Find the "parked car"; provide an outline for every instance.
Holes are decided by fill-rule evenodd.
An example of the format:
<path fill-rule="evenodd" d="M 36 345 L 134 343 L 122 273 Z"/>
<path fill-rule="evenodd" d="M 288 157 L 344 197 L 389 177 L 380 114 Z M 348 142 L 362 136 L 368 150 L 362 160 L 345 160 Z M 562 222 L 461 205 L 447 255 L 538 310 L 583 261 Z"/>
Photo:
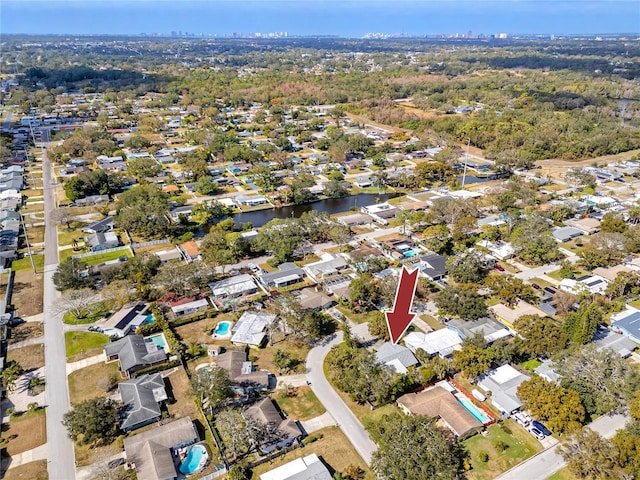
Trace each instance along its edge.
<path fill-rule="evenodd" d="M 503 266 L 497 263 L 495 265 L 495 269 L 501 272 L 504 272 L 505 271 L 504 267 L 501 267 Z"/>
<path fill-rule="evenodd" d="M 109 461 L 107 465 L 109 467 L 107 468 L 113 469 L 118 467 L 124 464 L 125 462 L 124 458 L 119 458 Z"/>
<path fill-rule="evenodd" d="M 13 317 L 8 321 L 9 326 L 13 327 L 21 324 L 26 322 L 27 321 L 22 318 L 18 317 Z"/>
<path fill-rule="evenodd" d="M 255 265 L 256 264 L 250 263 L 249 262 L 248 267 L 253 273 L 258 273 L 260 272 L 260 268 Z"/>
<path fill-rule="evenodd" d="M 539 290 L 541 289 L 540 285 L 536 284 L 537 283 L 532 283 L 531 285 L 533 289 Z"/>
<path fill-rule="evenodd" d="M 526 414 L 522 412 L 517 412 L 513 417 L 516 422 L 525 427 L 528 426 L 531 420 L 529 416 Z"/>
<path fill-rule="evenodd" d="M 546 436 L 550 436 L 551 434 L 551 432 L 541 423 L 535 420 L 532 422 L 532 426 L 539 430 Z"/>
<path fill-rule="evenodd" d="M 545 435 L 538 429 L 534 427 L 529 428 L 529 432 L 533 435 L 539 440 L 543 440 L 545 437 Z"/>

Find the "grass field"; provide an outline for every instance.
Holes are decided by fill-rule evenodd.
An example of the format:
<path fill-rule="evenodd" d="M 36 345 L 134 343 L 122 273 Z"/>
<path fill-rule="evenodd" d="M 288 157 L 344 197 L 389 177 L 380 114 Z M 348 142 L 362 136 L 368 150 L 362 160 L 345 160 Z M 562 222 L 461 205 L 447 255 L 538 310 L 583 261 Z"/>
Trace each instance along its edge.
<path fill-rule="evenodd" d="M 29 264 L 29 269 L 24 269 L 16 272 L 14 279 L 14 286 L 12 298 L 12 302 L 15 307 L 17 315 L 23 317 L 38 314 L 43 311 L 43 274 L 35 275 Z M 45 258 L 41 255 L 37 255 L 34 260 L 38 258 L 42 259 L 42 265 Z M 38 271 L 42 272 L 42 266 Z"/>
<path fill-rule="evenodd" d="M 47 460 L 39 460 L 15 467 L 5 472 L 4 476 L 4 480 L 48 480 L 47 464 Z"/>
<path fill-rule="evenodd" d="M 574 476 L 569 470 L 568 467 L 565 467 L 548 478 L 547 480 L 578 480 L 578 477 Z"/>
<path fill-rule="evenodd" d="M 308 455 L 314 453 L 323 459 L 332 471 L 341 472 L 350 465 L 354 465 L 359 466 L 364 472 L 363 480 L 374 480 L 373 475 L 351 444 L 338 427 L 328 427 L 311 434 L 316 437 L 322 435 L 322 438 L 303 447 L 296 449 L 269 462 L 263 464 L 253 469 L 252 479 L 257 480 L 261 474 L 294 460 Z"/>
<path fill-rule="evenodd" d="M 446 327 L 445 326 L 444 324 L 443 324 L 434 317 L 430 315 L 426 314 L 422 314 L 421 313 L 420 318 L 424 321 L 434 330 L 438 330 Z"/>
<path fill-rule="evenodd" d="M 346 317 L 350 318 L 354 322 L 359 324 L 368 322 L 370 318 L 376 314 L 376 312 L 356 313 L 353 312 L 349 309 L 343 306 L 339 305 L 335 307 Z"/>
<path fill-rule="evenodd" d="M 278 404 L 282 410 L 286 413 L 288 417 L 297 420 L 308 420 L 323 414 L 326 411 L 313 392 L 309 387 L 304 386 L 300 387 L 295 387 L 290 390 L 283 390 L 271 396 Z"/>
<path fill-rule="evenodd" d="M 302 362 L 299 367 L 299 371 L 303 371 L 304 367 L 304 361 L 310 349 L 309 345 L 304 342 L 287 338 L 286 340 L 277 343 L 273 346 L 269 346 L 265 348 L 257 349 L 251 349 L 249 352 L 249 357 L 257 367 L 259 369 L 263 369 L 273 373 L 277 372 L 277 369 L 273 363 L 273 355 L 277 350 L 281 350 L 285 351 Z"/>
<path fill-rule="evenodd" d="M 116 251 L 101 253 L 81 258 L 83 262 L 90 266 L 95 265 L 123 257 L 131 258 L 132 256 L 130 249 L 124 249 Z"/>
<path fill-rule="evenodd" d="M 12 418 L 8 425 L 7 430 L 2 432 L 2 436 L 6 441 L 2 445 L 6 450 L 7 454 L 13 455 L 30 450 L 46 442 L 46 423 L 45 410 L 41 409 L 34 412 L 26 413 L 20 416 Z"/>
<path fill-rule="evenodd" d="M 76 404 L 88 399 L 105 396 L 105 391 L 100 385 L 105 379 L 116 378 L 120 381 L 121 379 L 118 362 L 104 363 L 101 362 L 81 369 L 72 373 L 68 376 L 70 403 Z"/>
<path fill-rule="evenodd" d="M 17 272 L 23 270 L 33 270 L 31 260 L 29 256 L 26 256 L 22 258 L 12 261 L 11 266 L 12 269 Z M 35 265 L 36 271 L 41 272 L 44 268 L 44 254 L 34 254 L 32 258 L 33 258 L 33 264 Z"/>
<path fill-rule="evenodd" d="M 45 366 L 44 351 L 44 344 L 37 344 L 35 345 L 30 345 L 19 348 L 8 350 L 6 358 L 7 361 L 15 361 L 25 370 L 36 369 Z"/>
<path fill-rule="evenodd" d="M 518 464 L 542 449 L 542 445 L 531 435 L 513 421 L 507 419 L 503 425 L 507 426 L 506 431 L 502 425 L 492 425 L 487 428 L 488 436 L 478 434 L 462 442 L 470 453 L 472 468 L 467 477 L 472 480 L 491 480 L 501 473 Z M 502 452 L 496 448 L 497 442 L 502 442 L 508 447 Z M 487 462 L 481 461 L 480 457 L 483 452 L 488 454 L 489 458 Z"/>
<path fill-rule="evenodd" d="M 75 331 L 69 331 L 65 333 L 66 355 L 69 362 L 73 362 L 85 358 L 97 355 L 103 352 L 103 346 L 109 342 L 109 336 L 100 333 Z"/>

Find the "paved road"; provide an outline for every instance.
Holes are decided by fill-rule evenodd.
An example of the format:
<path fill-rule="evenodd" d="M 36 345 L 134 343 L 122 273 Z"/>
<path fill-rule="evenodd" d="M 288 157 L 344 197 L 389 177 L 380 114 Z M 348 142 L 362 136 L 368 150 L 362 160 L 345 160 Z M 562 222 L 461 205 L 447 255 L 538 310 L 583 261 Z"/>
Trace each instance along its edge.
<path fill-rule="evenodd" d="M 341 342 L 343 338 L 342 332 L 338 332 L 331 340 L 313 348 L 307 356 L 306 367 L 307 378 L 311 383 L 311 388 L 320 401 L 335 420 L 356 450 L 361 456 L 367 465 L 371 464 L 372 454 L 377 448 L 360 422 L 330 385 L 324 374 L 323 366 L 325 358 L 331 347 Z"/>
<path fill-rule="evenodd" d="M 496 480 L 545 480 L 555 473 L 563 468 L 567 464 L 558 452 L 561 446 L 557 445 L 549 449 L 543 451 L 523 462 L 496 478 Z M 616 431 L 623 428 L 628 418 L 622 415 L 604 415 L 587 426 L 607 438 L 613 437 Z"/>
<path fill-rule="evenodd" d="M 59 295 L 53 283 L 53 275 L 58 265 L 58 246 L 56 225 L 52 218 L 51 213 L 55 206 L 54 199 L 54 190 L 51 186 L 51 166 L 44 150 L 43 153 L 44 212 L 46 225 L 45 230 L 44 302 L 44 331 L 46 378 L 47 386 L 45 392 L 47 411 L 46 420 L 48 453 L 48 474 L 50 480 L 70 480 L 75 478 L 75 461 L 73 444 L 61 422 L 70 405 L 66 369 L 66 357 L 62 318 L 62 312 L 55 306 Z"/>

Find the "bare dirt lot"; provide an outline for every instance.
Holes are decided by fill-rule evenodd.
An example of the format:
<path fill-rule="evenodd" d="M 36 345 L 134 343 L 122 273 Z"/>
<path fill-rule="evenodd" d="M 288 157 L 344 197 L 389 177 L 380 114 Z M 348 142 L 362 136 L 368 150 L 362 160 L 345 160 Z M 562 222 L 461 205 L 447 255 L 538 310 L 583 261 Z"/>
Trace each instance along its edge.
<path fill-rule="evenodd" d="M 32 270 L 23 270 L 15 273 L 13 292 L 11 302 L 15 306 L 16 316 L 24 317 L 42 313 L 43 309 L 43 276 L 34 274 Z"/>

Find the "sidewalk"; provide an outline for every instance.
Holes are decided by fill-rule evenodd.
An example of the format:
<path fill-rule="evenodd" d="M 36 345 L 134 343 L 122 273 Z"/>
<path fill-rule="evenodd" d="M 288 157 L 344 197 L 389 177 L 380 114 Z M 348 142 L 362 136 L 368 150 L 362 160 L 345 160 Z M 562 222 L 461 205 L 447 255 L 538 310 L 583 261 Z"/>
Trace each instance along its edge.
<path fill-rule="evenodd" d="M 307 434 L 310 434 L 325 427 L 334 426 L 338 424 L 328 411 L 321 415 L 305 421 L 300 421 L 300 423 Z"/>
<path fill-rule="evenodd" d="M 66 364 L 66 371 L 68 375 L 75 371 L 98 363 L 106 361 L 106 355 L 103 353 L 98 355 L 80 360 L 76 362 Z"/>
<path fill-rule="evenodd" d="M 46 443 L 35 448 L 12 456 L 7 459 L 3 459 L 3 470 L 7 470 L 38 460 L 47 460 L 48 448 L 47 442 Z"/>

